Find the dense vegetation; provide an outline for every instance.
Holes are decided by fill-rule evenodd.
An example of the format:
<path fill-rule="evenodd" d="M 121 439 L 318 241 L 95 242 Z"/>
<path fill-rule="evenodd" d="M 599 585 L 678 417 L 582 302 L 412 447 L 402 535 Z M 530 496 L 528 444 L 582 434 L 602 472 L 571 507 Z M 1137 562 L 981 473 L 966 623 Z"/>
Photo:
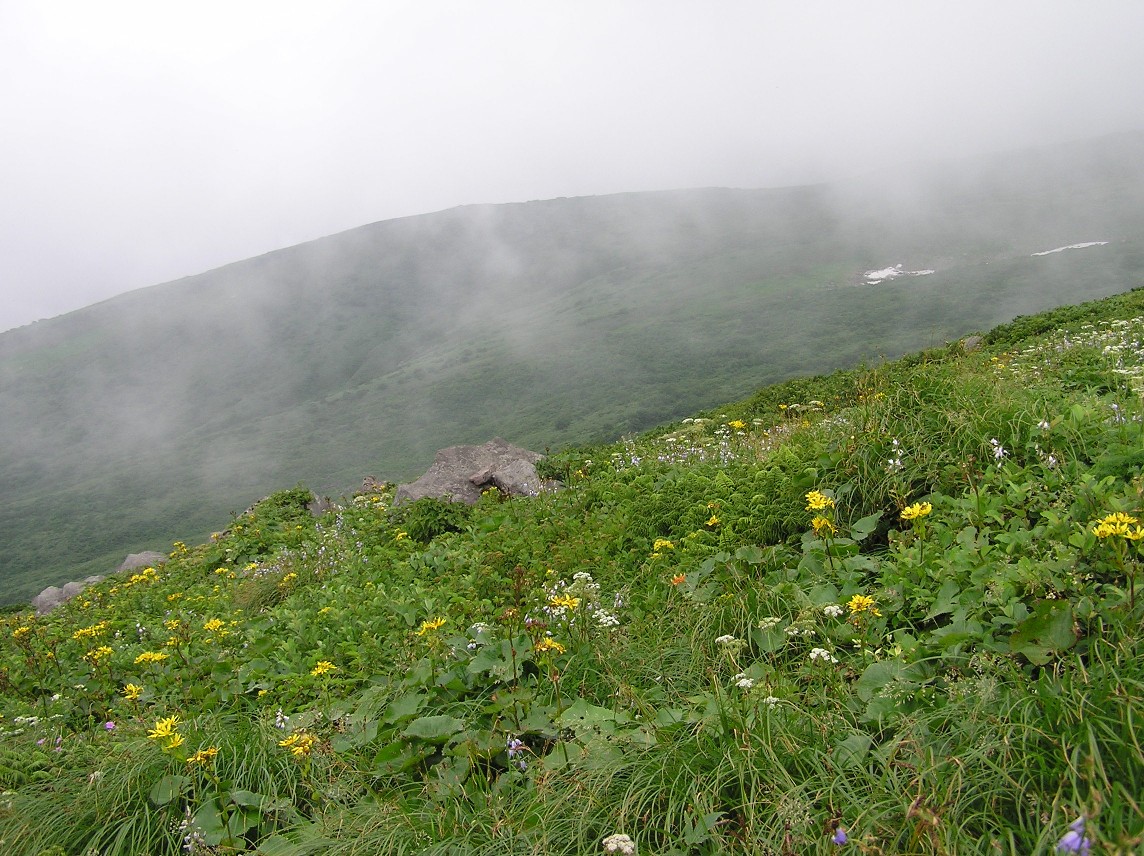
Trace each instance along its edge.
<path fill-rule="evenodd" d="M 847 186 L 645 193 L 464 208 L 375 224 L 128 295 L 0 336 L 0 603 L 28 602 L 42 588 L 116 568 L 127 554 L 203 538 L 223 520 L 283 485 L 303 481 L 318 493 L 342 494 L 369 476 L 406 480 L 422 472 L 440 447 L 501 437 L 532 449 L 608 441 L 750 394 L 761 385 L 918 351 L 1042 309 L 1115 294 L 1144 279 L 1144 135 L 1128 135 L 1055 149 L 944 165 L 920 177 L 885 175 Z M 868 285 L 862 272 L 898 263 L 936 273 Z M 1032 254 L 1080 241 L 1109 241 L 1107 245 L 1042 256 Z"/>
<path fill-rule="evenodd" d="M 388 489 L 358 494 L 318 520 L 306 512 L 306 489 L 281 490 L 199 546 L 176 544 L 165 564 L 106 580 L 48 616 L 8 615 L 0 629 L 0 837 L 8 854 L 330 853 L 741 854 L 1137 852 L 1144 842 L 1142 718 L 1144 590 L 1138 593 L 1142 537 L 1144 289 L 1113 298 L 1019 320 L 991 332 L 977 350 L 948 345 L 879 366 L 787 381 L 734 404 L 613 445 L 568 449 L 543 463 L 567 485 L 557 493 L 511 500 L 490 492 L 472 509 L 426 500 L 393 509 Z"/>

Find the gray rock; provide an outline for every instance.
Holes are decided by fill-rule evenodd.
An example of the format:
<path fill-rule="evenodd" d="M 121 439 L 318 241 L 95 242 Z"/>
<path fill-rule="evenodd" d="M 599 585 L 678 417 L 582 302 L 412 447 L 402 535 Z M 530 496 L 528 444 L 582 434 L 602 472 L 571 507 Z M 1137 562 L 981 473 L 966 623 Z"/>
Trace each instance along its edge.
<path fill-rule="evenodd" d="M 86 586 L 85 582 L 77 581 L 71 581 L 62 586 L 62 600 L 69 600 L 83 591 Z"/>
<path fill-rule="evenodd" d="M 147 551 L 134 554 L 129 554 L 124 561 L 116 570 L 116 572 L 121 572 L 140 567 L 153 566 L 165 563 L 168 557 L 164 554 L 153 551 Z"/>
<path fill-rule="evenodd" d="M 478 501 L 483 490 L 493 486 L 512 495 L 535 495 L 547 487 L 538 477 L 535 465 L 544 455 L 508 443 L 500 438 L 495 438 L 482 445 L 458 445 L 437 451 L 433 464 L 426 473 L 413 482 L 398 486 L 393 504 L 429 497 L 440 498 L 472 504 Z"/>
<path fill-rule="evenodd" d="M 38 615 L 44 615 L 51 611 L 56 606 L 64 600 L 62 588 L 53 586 L 49 586 L 32 599 L 32 605 Z"/>

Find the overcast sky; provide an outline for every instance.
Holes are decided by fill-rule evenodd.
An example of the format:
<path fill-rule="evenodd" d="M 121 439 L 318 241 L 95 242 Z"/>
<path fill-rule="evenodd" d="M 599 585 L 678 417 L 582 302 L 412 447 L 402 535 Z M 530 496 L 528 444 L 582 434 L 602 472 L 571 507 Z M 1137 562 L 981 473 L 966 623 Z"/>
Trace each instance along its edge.
<path fill-rule="evenodd" d="M 760 187 L 834 179 L 907 161 L 943 158 L 1144 128 L 1144 2 L 964 0 L 732 2 L 728 0 L 585 0 L 513 2 L 173 0 L 0 0 L 0 330 L 57 315 L 135 288 L 158 283 L 367 223 L 467 204 L 702 186 Z"/>

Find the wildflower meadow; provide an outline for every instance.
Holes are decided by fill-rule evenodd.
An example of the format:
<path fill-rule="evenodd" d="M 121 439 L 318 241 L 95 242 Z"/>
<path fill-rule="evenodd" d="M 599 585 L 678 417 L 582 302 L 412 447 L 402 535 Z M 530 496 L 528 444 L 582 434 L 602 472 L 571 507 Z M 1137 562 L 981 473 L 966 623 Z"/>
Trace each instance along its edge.
<path fill-rule="evenodd" d="M 394 507 L 389 484 L 356 494 L 315 518 L 303 486 L 276 492 L 199 545 L 174 544 L 166 561 L 104 580 L 44 617 L 23 609 L 0 616 L 0 852 L 16 854 L 334 854 L 930 854 L 1139 853 L 1144 846 L 1144 649 L 1144 478 L 1144 289 L 1019 320 L 990 332 L 975 349 L 955 343 L 887 363 L 771 385 L 748 399 L 610 445 L 560 450 L 540 465 L 562 488 L 536 497 L 509 498 L 491 490 L 472 508 L 429 499 Z"/>

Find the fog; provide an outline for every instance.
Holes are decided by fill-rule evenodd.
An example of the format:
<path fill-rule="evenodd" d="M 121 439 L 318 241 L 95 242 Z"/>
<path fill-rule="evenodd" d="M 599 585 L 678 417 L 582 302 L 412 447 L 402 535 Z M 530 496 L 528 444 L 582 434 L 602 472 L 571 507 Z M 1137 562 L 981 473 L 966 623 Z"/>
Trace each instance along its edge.
<path fill-rule="evenodd" d="M 528 3 L 202 2 L 191 5 L 110 2 L 0 3 L 0 187 L 0 330 L 60 314 L 128 290 L 174 279 L 363 224 L 462 205 L 703 186 L 766 187 L 818 182 L 871 174 L 907 161 L 923 163 L 1137 128 L 1144 113 L 1144 77 L 1137 40 L 1144 27 L 1144 5 L 1137 2 L 726 2 Z"/>

